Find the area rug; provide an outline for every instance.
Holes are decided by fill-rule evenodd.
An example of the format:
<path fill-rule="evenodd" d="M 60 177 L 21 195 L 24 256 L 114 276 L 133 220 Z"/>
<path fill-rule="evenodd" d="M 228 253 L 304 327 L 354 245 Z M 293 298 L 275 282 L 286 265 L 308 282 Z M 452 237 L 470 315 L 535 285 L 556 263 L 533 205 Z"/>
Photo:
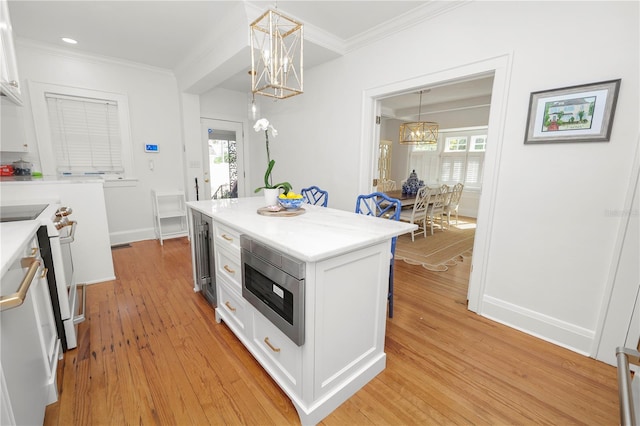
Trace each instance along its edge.
<path fill-rule="evenodd" d="M 415 235 L 415 241 L 412 242 L 410 233 L 398 236 L 395 255 L 397 260 L 401 260 L 414 265 L 421 265 L 426 269 L 432 271 L 446 271 L 452 266 L 471 258 L 476 226 L 474 219 L 460 217 L 457 226 L 453 219 L 451 225 L 442 230 L 435 224 L 434 229 L 434 235 L 429 234 L 431 229 L 427 228 L 427 238 L 423 234 Z"/>

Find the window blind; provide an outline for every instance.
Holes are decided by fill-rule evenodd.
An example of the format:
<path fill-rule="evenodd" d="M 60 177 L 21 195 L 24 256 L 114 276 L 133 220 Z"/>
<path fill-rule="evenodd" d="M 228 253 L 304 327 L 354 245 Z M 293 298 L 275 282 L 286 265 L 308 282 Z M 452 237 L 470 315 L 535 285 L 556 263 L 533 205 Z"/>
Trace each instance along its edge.
<path fill-rule="evenodd" d="M 100 99 L 66 96 L 47 93 L 46 98 L 54 153 L 56 161 L 56 168 L 59 173 L 81 174 L 92 173 L 106 174 L 113 173 L 124 173 L 124 168 L 122 158 L 122 145 L 118 113 L 118 105 L 116 101 Z"/>

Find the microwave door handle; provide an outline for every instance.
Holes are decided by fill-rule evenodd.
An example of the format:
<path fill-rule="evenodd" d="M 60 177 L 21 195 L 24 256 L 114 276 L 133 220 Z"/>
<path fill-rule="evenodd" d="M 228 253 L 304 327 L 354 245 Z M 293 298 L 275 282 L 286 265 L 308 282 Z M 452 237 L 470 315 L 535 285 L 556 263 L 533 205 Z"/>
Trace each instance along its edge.
<path fill-rule="evenodd" d="M 65 227 L 70 225 L 71 229 L 69 233 L 66 237 L 61 237 L 60 239 L 60 243 L 63 244 L 68 244 L 72 242 L 74 242 L 75 230 L 77 222 L 75 221 L 69 221 L 65 226 Z"/>

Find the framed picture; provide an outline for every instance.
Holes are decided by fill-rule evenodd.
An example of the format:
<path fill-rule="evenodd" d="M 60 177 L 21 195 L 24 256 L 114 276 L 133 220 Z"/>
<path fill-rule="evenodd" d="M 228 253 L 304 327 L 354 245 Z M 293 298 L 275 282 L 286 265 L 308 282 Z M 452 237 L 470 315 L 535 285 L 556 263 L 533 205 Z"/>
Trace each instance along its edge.
<path fill-rule="evenodd" d="M 584 142 L 594 142 L 609 141 L 621 79 L 614 80 L 531 93 L 525 138 L 524 144 L 547 143 Z"/>

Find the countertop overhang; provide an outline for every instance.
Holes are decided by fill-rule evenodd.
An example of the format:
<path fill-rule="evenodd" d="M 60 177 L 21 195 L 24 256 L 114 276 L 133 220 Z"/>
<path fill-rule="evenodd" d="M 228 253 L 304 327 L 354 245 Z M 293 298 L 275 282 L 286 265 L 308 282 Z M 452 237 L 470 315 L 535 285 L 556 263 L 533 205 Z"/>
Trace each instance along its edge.
<path fill-rule="evenodd" d="M 304 204 L 305 213 L 297 216 L 276 217 L 260 215 L 256 211 L 264 205 L 264 196 L 247 198 L 195 201 L 187 202 L 187 206 L 239 231 L 294 257 L 307 262 L 315 262 L 389 240 L 394 237 L 417 229 L 416 225 L 403 222 L 389 220 L 326 207 Z"/>

